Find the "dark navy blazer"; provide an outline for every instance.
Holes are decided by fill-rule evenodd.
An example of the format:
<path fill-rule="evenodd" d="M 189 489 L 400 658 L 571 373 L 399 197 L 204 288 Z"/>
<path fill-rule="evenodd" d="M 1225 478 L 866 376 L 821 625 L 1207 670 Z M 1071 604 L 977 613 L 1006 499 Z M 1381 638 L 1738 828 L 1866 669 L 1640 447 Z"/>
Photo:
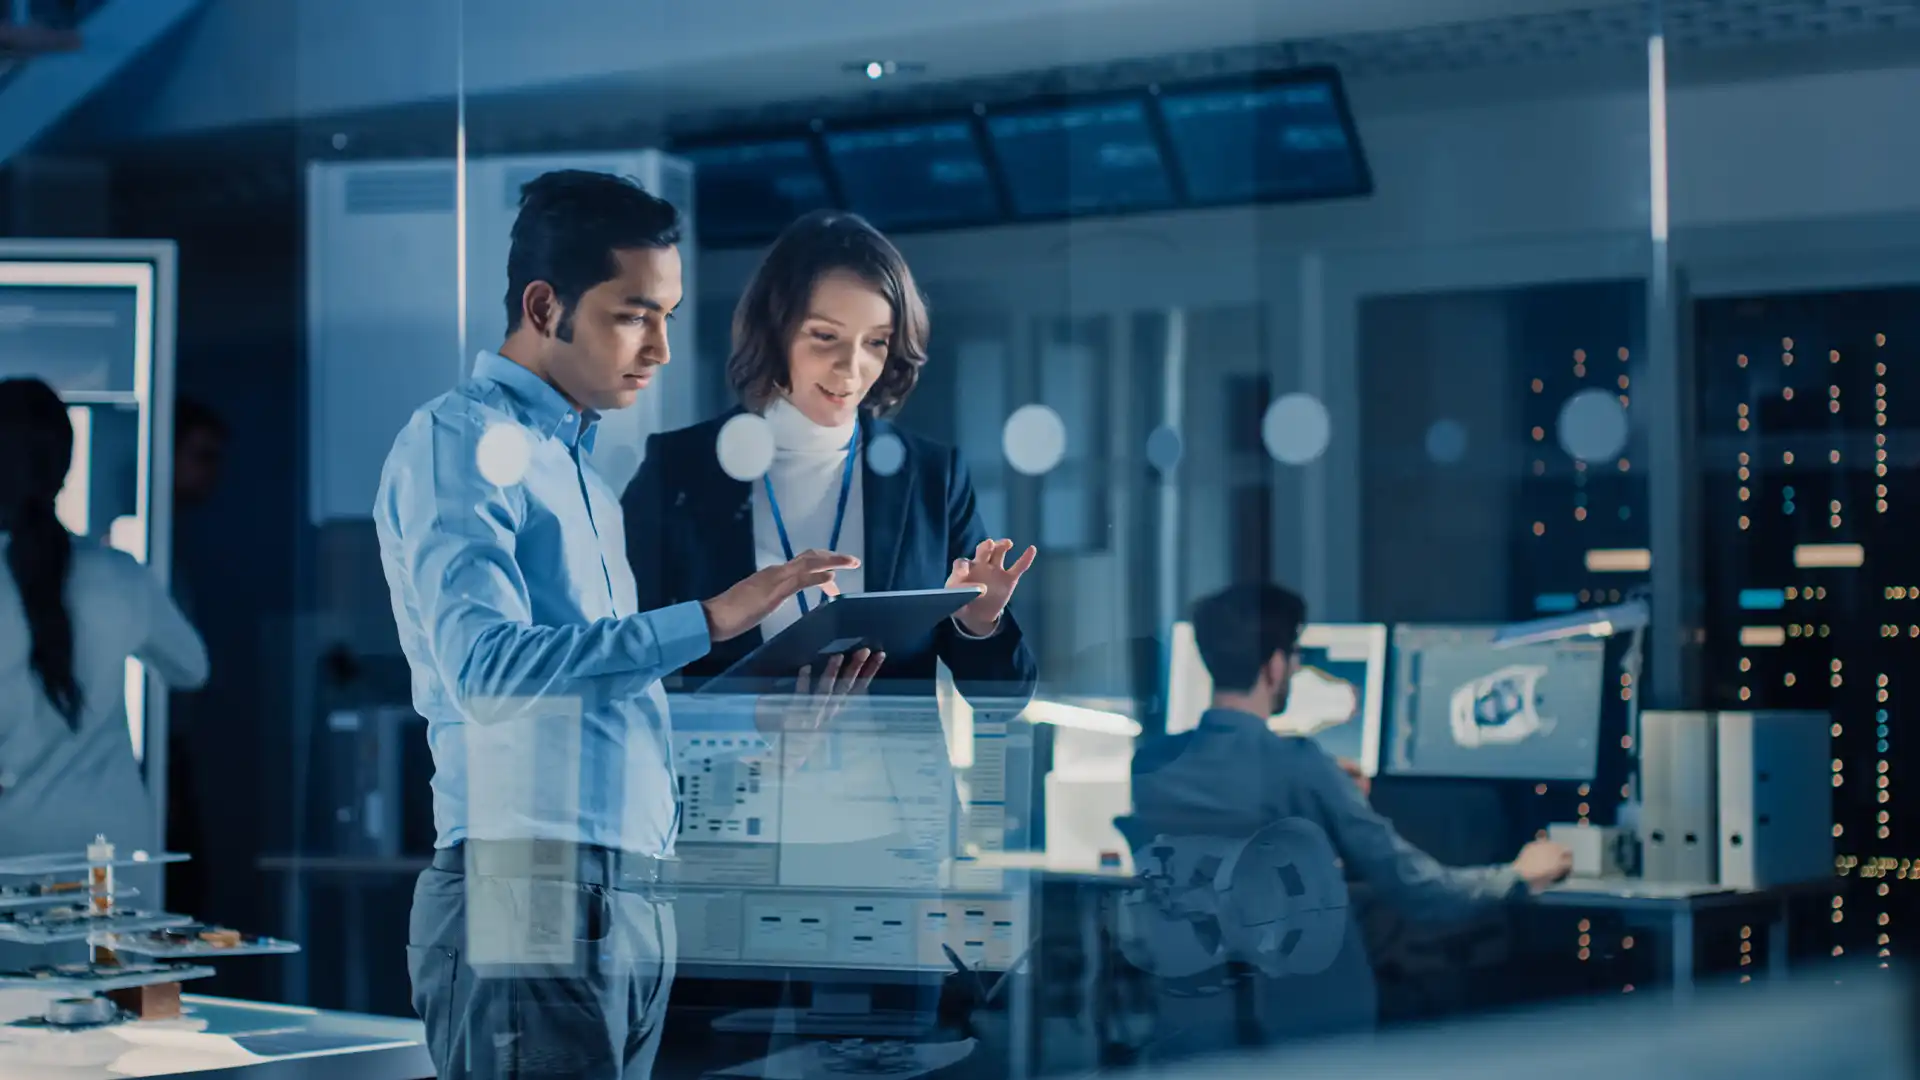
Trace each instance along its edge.
<path fill-rule="evenodd" d="M 755 571 L 751 483 L 733 479 L 721 468 L 716 451 L 718 432 L 737 410 L 712 420 L 648 438 L 643 464 L 622 498 L 629 557 L 637 585 L 639 611 L 714 597 Z M 905 452 L 903 465 L 891 475 L 881 475 L 863 461 L 864 587 L 866 592 L 942 588 L 955 560 L 970 555 L 987 534 L 976 510 L 975 493 L 957 451 L 904 432 L 887 421 L 862 416 L 860 446 L 869 447 L 882 435 L 896 436 Z M 1029 699 L 1038 676 L 1034 658 L 1010 609 L 995 636 L 975 641 L 960 633 L 950 620 L 942 620 L 919 641 L 889 653 L 875 687 L 877 693 L 932 694 L 938 659 L 945 662 L 965 696 Z M 683 669 L 679 686 L 694 686 L 719 674 L 764 641 L 757 628 L 729 641 L 716 643 L 708 655 Z"/>

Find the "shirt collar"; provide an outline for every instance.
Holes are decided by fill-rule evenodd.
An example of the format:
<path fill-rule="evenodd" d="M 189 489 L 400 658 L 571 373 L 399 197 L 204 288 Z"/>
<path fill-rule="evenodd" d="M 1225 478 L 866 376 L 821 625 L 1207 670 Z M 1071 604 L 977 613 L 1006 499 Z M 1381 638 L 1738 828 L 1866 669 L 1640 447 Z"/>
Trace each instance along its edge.
<path fill-rule="evenodd" d="M 592 410 L 576 410 L 564 396 L 527 368 L 492 351 L 482 350 L 476 357 L 473 378 L 498 384 L 508 392 L 522 408 L 526 425 L 540 434 L 559 438 L 570 447 L 592 452 L 600 414 Z"/>
<path fill-rule="evenodd" d="M 1201 717 L 1201 723 L 1210 726 L 1229 728 L 1248 726 L 1256 727 L 1263 731 L 1267 729 L 1268 720 L 1239 710 L 1214 707 L 1207 709 Z"/>

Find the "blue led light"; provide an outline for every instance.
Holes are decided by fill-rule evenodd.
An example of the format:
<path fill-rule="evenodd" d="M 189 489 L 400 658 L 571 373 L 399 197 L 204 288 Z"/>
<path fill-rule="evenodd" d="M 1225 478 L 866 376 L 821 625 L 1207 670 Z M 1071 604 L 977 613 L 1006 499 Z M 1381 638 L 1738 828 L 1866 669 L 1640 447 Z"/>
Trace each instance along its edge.
<path fill-rule="evenodd" d="M 1783 505 L 1783 513 L 1791 515 L 1794 511 L 1794 505 L 1790 500 Z"/>
<path fill-rule="evenodd" d="M 1795 489 L 1791 486 L 1785 486 L 1782 491 L 1783 498 L 1787 500 L 1793 500 L 1795 493 Z"/>
<path fill-rule="evenodd" d="M 1618 515 L 1621 520 L 1628 520 L 1631 516 L 1631 509 L 1625 506 L 1619 507 Z"/>
<path fill-rule="evenodd" d="M 1876 717 L 1877 722 L 1885 724 L 1889 717 L 1888 711 L 1884 709 L 1877 710 Z"/>
<path fill-rule="evenodd" d="M 1885 738 L 1878 741 L 1877 746 L 1878 752 L 1884 753 L 1888 751 L 1889 745 Z"/>
<path fill-rule="evenodd" d="M 1577 597 L 1571 593 L 1538 594 L 1533 604 L 1537 613 L 1563 613 L 1575 611 L 1578 605 Z"/>
<path fill-rule="evenodd" d="M 1739 595 L 1739 606 L 1745 610 L 1778 610 L 1784 607 L 1786 600 L 1784 589 L 1772 588 L 1774 589 L 1744 589 Z"/>

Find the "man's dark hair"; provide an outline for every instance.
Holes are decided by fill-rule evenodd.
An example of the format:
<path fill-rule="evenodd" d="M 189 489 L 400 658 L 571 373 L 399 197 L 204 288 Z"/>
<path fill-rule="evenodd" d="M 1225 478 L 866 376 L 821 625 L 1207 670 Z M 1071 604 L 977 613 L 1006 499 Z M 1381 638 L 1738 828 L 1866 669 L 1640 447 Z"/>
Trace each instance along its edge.
<path fill-rule="evenodd" d="M 1307 621 L 1307 606 L 1302 596 L 1272 583 L 1239 584 L 1203 599 L 1194 606 L 1191 617 L 1197 648 L 1217 691 L 1243 692 L 1252 688 L 1265 665 L 1275 653 L 1290 653 L 1296 648 Z"/>
<path fill-rule="evenodd" d="M 222 418 L 208 406 L 196 400 L 177 396 L 175 403 L 174 437 L 177 445 L 183 443 L 195 433 L 203 432 L 223 441 L 229 434 L 228 426 Z"/>
<path fill-rule="evenodd" d="M 830 210 L 809 213 L 788 226 L 774 242 L 743 293 L 734 313 L 732 352 L 725 371 L 730 385 L 743 404 L 757 413 L 787 386 L 790 351 L 796 332 L 806 316 L 816 282 L 832 272 L 844 271 L 867 283 L 887 300 L 893 312 L 893 332 L 884 366 L 862 404 L 875 415 L 887 416 L 898 410 L 914 387 L 927 356 L 929 322 L 926 305 L 904 258 L 890 240 L 858 215 Z"/>
<path fill-rule="evenodd" d="M 592 171 L 560 170 L 543 174 L 522 186 L 519 209 L 511 234 L 505 302 L 508 334 L 518 329 L 522 320 L 522 297 L 532 281 L 548 282 L 565 312 L 556 333 L 563 341 L 571 341 L 574 308 L 583 293 L 619 274 L 615 251 L 674 246 L 680 239 L 678 212 L 670 203 L 646 191 L 632 179 Z"/>

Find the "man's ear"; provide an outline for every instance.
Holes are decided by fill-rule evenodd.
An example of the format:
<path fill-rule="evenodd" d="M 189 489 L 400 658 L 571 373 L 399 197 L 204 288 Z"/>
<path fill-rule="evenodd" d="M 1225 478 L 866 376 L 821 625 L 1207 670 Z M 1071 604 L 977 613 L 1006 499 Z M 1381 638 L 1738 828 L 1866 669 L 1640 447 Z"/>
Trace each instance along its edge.
<path fill-rule="evenodd" d="M 523 320 L 542 336 L 553 336 L 564 313 L 551 283 L 537 280 L 528 283 L 522 294 Z"/>
<path fill-rule="evenodd" d="M 1263 670 L 1263 676 L 1267 685 L 1273 689 L 1285 685 L 1290 676 L 1288 654 L 1283 651 L 1276 651 L 1269 656 Z"/>

